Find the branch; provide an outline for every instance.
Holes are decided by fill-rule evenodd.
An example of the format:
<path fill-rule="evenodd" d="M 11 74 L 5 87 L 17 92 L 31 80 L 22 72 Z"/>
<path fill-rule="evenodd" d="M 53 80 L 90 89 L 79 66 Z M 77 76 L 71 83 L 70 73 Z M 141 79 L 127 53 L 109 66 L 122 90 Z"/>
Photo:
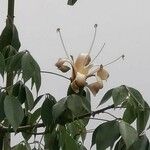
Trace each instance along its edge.
<path fill-rule="evenodd" d="M 94 117 L 96 114 L 102 113 L 107 110 L 111 109 L 115 107 L 113 103 L 112 105 L 106 107 L 98 110 L 96 111 L 91 112 L 80 116 L 73 119 L 75 120 L 73 121 L 77 120 L 92 116 Z M 26 130 L 32 130 L 34 128 L 35 129 L 43 127 L 45 127 L 44 123 L 40 123 L 33 125 L 29 125 L 18 127 L 17 132 L 16 130 L 17 134 L 19 132 L 26 132 Z M 9 132 L 7 133 L 16 132 L 12 129 L 14 128 L 9 128 L 4 126 L 0 124 L 0 134 L 2 132 L 6 133 Z"/>

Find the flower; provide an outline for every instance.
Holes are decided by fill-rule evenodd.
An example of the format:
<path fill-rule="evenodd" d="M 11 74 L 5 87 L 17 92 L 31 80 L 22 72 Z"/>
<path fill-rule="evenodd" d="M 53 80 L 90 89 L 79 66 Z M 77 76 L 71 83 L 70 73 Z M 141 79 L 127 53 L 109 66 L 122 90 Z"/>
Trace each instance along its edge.
<path fill-rule="evenodd" d="M 72 75 L 70 79 L 71 81 L 71 87 L 74 92 L 77 93 L 79 92 L 79 89 L 83 88 L 86 86 L 88 87 L 95 97 L 99 90 L 103 88 L 103 80 L 107 80 L 109 76 L 109 74 L 103 67 L 103 65 L 100 65 L 94 69 L 92 68 L 95 68 L 94 64 L 91 63 L 91 58 L 89 54 L 87 53 L 80 53 L 75 62 L 72 55 L 70 60 L 70 58 L 59 58 L 56 64 L 55 64 L 58 69 L 63 72 L 67 72 L 68 71 L 72 68 Z M 94 83 L 88 84 L 87 79 L 91 77 L 95 77 L 96 81 Z M 70 65 L 71 67 L 71 68 L 69 67 Z"/>

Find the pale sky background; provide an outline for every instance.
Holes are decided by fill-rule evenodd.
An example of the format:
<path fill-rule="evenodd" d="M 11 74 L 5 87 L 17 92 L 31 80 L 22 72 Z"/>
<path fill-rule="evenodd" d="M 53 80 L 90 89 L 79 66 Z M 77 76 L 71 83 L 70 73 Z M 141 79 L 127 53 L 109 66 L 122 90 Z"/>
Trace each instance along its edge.
<path fill-rule="evenodd" d="M 98 52 L 105 41 L 106 45 L 100 56 L 95 61 L 96 64 L 105 64 L 109 62 L 113 59 L 125 53 L 125 61 L 119 61 L 105 68 L 110 72 L 110 77 L 107 82 L 104 83 L 104 87 L 98 95 L 92 99 L 93 110 L 94 110 L 105 92 L 109 89 L 124 84 L 138 89 L 143 95 L 146 101 L 150 104 L 149 93 L 150 77 L 150 1 L 148 0 L 82 0 L 78 0 L 75 6 L 67 6 L 67 0 L 16 0 L 15 13 L 15 23 L 18 29 L 22 45 L 21 50 L 29 50 L 41 67 L 42 70 L 45 70 L 60 73 L 54 66 L 59 57 L 65 57 L 65 55 L 56 30 L 59 26 L 61 28 L 66 47 L 69 53 L 76 57 L 81 52 L 87 52 L 93 37 L 94 31 L 93 24 L 98 23 L 98 30 L 96 40 L 91 54 L 93 58 Z M 44 93 L 49 92 L 57 98 L 58 100 L 66 95 L 66 92 L 69 82 L 59 77 L 47 74 L 42 76 L 43 81 L 40 93 Z M 6 0 L 0 0 L 0 32 L 4 28 L 5 18 L 6 18 L 7 2 Z M 93 128 L 97 124 L 92 122 L 88 127 L 89 129 Z M 89 148 L 90 142 L 90 135 L 85 143 Z"/>

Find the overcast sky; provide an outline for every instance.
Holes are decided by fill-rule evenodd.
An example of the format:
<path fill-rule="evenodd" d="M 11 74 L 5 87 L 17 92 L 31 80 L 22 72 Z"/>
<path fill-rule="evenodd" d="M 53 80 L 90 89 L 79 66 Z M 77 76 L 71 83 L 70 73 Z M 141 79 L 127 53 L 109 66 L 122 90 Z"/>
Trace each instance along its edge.
<path fill-rule="evenodd" d="M 76 57 L 81 52 L 87 52 L 90 46 L 94 32 L 93 24 L 98 23 L 98 30 L 96 40 L 91 54 L 93 58 L 98 52 L 105 41 L 106 45 L 102 53 L 95 61 L 96 64 L 105 64 L 109 62 L 113 59 L 125 53 L 125 61 L 120 61 L 111 65 L 106 68 L 110 72 L 110 77 L 107 82 L 104 83 L 104 87 L 97 97 L 92 99 L 93 110 L 96 107 L 104 93 L 109 89 L 124 84 L 138 89 L 143 95 L 146 101 L 150 104 L 149 94 L 150 78 L 149 80 L 150 72 L 150 18 L 150 1 L 148 0 L 82 0 L 78 0 L 75 6 L 67 6 L 67 0 L 16 0 L 15 19 L 15 23 L 18 28 L 21 42 L 22 44 L 21 50 L 28 49 L 40 65 L 42 70 L 52 71 L 60 73 L 54 66 L 58 58 L 65 57 L 65 55 L 56 30 L 59 26 L 61 28 L 66 47 L 69 53 Z M 43 75 L 43 80 L 41 93 L 49 92 L 57 98 L 57 100 L 65 96 L 69 82 L 59 77 L 51 75 Z M 0 0 L 0 32 L 4 28 L 5 18 L 6 18 L 7 0 Z M 87 146 L 88 142 L 86 142 Z"/>

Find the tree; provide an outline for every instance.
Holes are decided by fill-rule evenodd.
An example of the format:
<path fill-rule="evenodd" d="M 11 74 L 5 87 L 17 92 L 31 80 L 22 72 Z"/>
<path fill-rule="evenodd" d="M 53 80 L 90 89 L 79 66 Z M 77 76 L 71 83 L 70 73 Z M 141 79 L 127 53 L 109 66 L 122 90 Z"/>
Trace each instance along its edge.
<path fill-rule="evenodd" d="M 63 150 L 86 150 L 84 143 L 87 132 L 92 132 L 85 129 L 90 119 L 93 119 L 103 121 L 93 132 L 92 139 L 92 143 L 91 147 L 95 145 L 97 150 L 104 150 L 108 148 L 116 150 L 150 150 L 150 145 L 149 140 L 145 133 L 150 127 L 147 128 L 147 124 L 149 117 L 150 110 L 149 106 L 137 89 L 124 85 L 119 86 L 109 90 L 106 93 L 100 101 L 99 106 L 101 106 L 108 101 L 112 100 L 112 105 L 94 111 L 90 108 L 92 103 L 90 93 L 94 95 L 103 87 L 103 80 L 106 80 L 109 76 L 108 72 L 104 69 L 105 66 L 100 65 L 96 69 L 91 71 L 92 67 L 90 53 L 92 46 L 87 54 L 81 53 L 75 61 L 72 55 L 71 57 L 64 48 L 67 57 L 66 59 L 60 58 L 56 64 L 57 68 L 64 73 L 72 69 L 72 75 L 70 79 L 62 75 L 51 72 L 47 72 L 41 71 L 40 67 L 28 50 L 20 51 L 20 43 L 17 29 L 14 23 L 14 0 L 8 0 L 8 15 L 6 21 L 6 25 L 0 36 L 0 73 L 6 86 L 0 88 L 0 149 L 3 150 L 32 149 Z M 70 85 L 68 85 L 68 90 L 67 95 L 58 101 L 49 93 L 45 93 L 41 95 L 38 95 L 41 83 L 41 73 L 49 73 L 57 75 L 70 81 Z M 10 133 L 21 133 L 24 138 L 24 140 L 11 148 L 10 141 Z M 104 113 L 110 115 L 112 119 L 108 120 L 97 117 L 96 116 Z M 109 112 L 110 109 L 114 109 L 114 111 L 120 111 L 124 114 L 118 118 L 114 114 Z M 96 82 L 89 84 L 87 82 L 87 78 L 91 77 L 96 77 Z M 35 87 L 38 96 L 34 99 L 32 89 Z M 69 0 L 68 5 L 74 5 L 77 0 Z M 35 141 L 35 137 L 41 135 L 41 139 L 39 141 Z M 37 106 L 42 100 L 43 102 L 41 107 Z M 31 87 L 27 86 L 27 82 L 31 82 Z M 58 31 L 61 39 L 61 33 L 59 28 Z M 28 139 L 34 137 L 32 142 Z M 44 132 L 38 130 L 42 128 Z M 69 67 L 66 63 L 69 63 Z M 97 25 L 95 25 L 96 30 Z"/>

